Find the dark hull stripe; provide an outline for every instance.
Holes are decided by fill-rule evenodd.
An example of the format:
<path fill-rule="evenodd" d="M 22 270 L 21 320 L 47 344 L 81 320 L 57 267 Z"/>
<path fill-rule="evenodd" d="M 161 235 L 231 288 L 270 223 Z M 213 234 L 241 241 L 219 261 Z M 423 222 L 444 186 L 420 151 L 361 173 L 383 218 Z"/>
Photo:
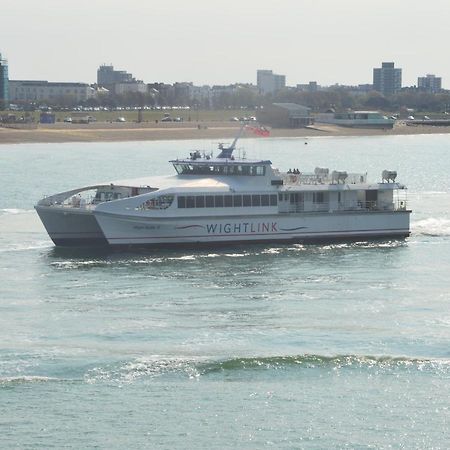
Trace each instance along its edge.
<path fill-rule="evenodd" d="M 411 234 L 406 231 L 402 231 L 395 233 L 380 233 L 375 232 L 363 235 L 354 234 L 327 236 L 313 236 L 271 239 L 269 238 L 264 239 L 242 240 L 224 240 L 196 242 L 176 242 L 154 243 L 143 243 L 109 244 L 105 239 L 86 239 L 82 238 L 76 239 L 53 239 L 55 245 L 65 247 L 88 247 L 93 246 L 97 247 L 124 248 L 130 247 L 151 248 L 181 248 L 218 247 L 231 245 L 266 244 L 270 243 L 274 244 L 281 243 L 324 243 L 348 241 L 355 241 L 363 239 L 386 239 L 390 238 L 397 239 L 402 239 L 407 237 Z"/>

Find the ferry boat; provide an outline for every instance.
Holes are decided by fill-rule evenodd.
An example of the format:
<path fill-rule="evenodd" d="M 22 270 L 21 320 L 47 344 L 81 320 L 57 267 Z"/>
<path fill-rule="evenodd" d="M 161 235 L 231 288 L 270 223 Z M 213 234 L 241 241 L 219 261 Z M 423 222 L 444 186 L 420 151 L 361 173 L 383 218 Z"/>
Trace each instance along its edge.
<path fill-rule="evenodd" d="M 312 174 L 298 171 L 281 172 L 274 168 L 270 160 L 252 160 L 232 156 L 239 135 L 229 147 L 220 144 L 220 153 L 216 158 L 196 151 L 190 153 L 189 157 L 170 161 L 176 171 L 175 175 L 112 182 L 88 186 L 48 196 L 39 201 L 35 207 L 50 237 L 57 246 L 83 246 L 88 245 L 165 247 L 186 245 L 190 246 L 237 243 L 274 242 L 308 242 L 378 238 L 404 238 L 410 235 L 410 212 L 407 208 L 406 187 L 396 181 L 396 171 L 384 170 L 380 182 L 368 182 L 366 173 L 357 174 L 317 167 Z"/>

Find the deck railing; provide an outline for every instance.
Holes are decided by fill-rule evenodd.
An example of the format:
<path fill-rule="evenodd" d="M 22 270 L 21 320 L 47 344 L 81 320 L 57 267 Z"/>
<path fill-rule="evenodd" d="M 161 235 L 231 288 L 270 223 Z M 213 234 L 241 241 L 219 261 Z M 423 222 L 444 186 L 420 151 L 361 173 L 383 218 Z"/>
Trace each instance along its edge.
<path fill-rule="evenodd" d="M 330 175 L 326 175 L 309 173 L 292 174 L 282 173 L 281 176 L 285 185 L 310 185 L 333 184 L 337 184 L 337 181 L 333 179 Z M 359 184 L 367 182 L 367 174 L 357 173 L 348 173 L 344 183 L 349 184 Z"/>

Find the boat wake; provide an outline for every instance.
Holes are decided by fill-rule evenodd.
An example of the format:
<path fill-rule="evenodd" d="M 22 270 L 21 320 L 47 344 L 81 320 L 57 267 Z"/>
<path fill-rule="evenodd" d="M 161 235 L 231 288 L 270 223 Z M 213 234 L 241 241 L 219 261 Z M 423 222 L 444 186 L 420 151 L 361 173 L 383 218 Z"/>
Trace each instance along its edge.
<path fill-rule="evenodd" d="M 420 235 L 437 237 L 442 236 L 450 236 L 450 219 L 438 218 L 429 218 L 413 222 L 412 223 L 412 233 Z"/>
<path fill-rule="evenodd" d="M 0 215 L 14 215 L 23 214 L 34 213 L 34 210 L 30 210 L 13 208 L 3 208 L 5 209 L 0 209 Z"/>

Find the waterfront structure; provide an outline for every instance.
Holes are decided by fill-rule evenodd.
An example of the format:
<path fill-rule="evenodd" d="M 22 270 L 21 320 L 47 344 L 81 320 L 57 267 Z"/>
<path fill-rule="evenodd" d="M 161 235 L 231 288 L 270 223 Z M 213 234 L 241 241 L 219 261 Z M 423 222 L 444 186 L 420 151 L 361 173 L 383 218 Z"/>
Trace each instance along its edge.
<path fill-rule="evenodd" d="M 394 62 L 383 62 L 381 68 L 373 68 L 373 86 L 374 90 L 379 92 L 383 94 L 384 96 L 388 96 L 399 92 L 402 86 L 402 68 L 394 68 Z"/>
<path fill-rule="evenodd" d="M 8 61 L 2 57 L 2 55 L 0 52 L 0 109 L 8 107 L 9 103 L 9 87 L 8 66 Z"/>
<path fill-rule="evenodd" d="M 324 113 L 315 115 L 316 122 L 329 124 L 353 128 L 361 128 L 392 129 L 395 123 L 395 120 L 387 117 L 377 111 L 348 111 L 344 112 Z"/>
<path fill-rule="evenodd" d="M 409 218 L 411 211 L 406 209 L 405 186 L 396 182 L 396 172 L 384 170 L 380 182 L 368 182 L 366 174 L 354 174 L 317 167 L 312 174 L 301 173 L 296 169 L 284 173 L 274 168 L 269 160 L 256 160 L 234 157 L 233 152 L 236 146 L 237 137 L 230 147 L 219 145 L 220 153 L 216 158 L 194 150 L 188 158 L 171 160 L 177 175 L 144 178 L 89 186 L 53 195 L 40 200 L 35 207 L 54 244 L 63 246 L 92 245 L 169 247 L 240 243 L 275 242 L 303 242 L 384 237 L 403 238 L 410 234 Z"/>
<path fill-rule="evenodd" d="M 420 89 L 425 91 L 429 93 L 437 93 L 441 91 L 442 87 L 442 81 L 441 77 L 437 77 L 433 74 L 428 74 L 424 77 L 418 77 L 418 82 L 417 87 Z"/>
<path fill-rule="evenodd" d="M 9 80 L 10 94 L 10 101 L 19 103 L 30 102 L 48 102 L 52 104 L 57 103 L 82 103 L 94 97 L 97 90 L 86 83 L 68 82 L 52 82 L 41 80 Z"/>
<path fill-rule="evenodd" d="M 286 87 L 286 79 L 285 75 L 280 75 L 274 74 L 272 70 L 257 70 L 257 86 L 261 94 L 270 94 L 275 92 Z"/>
<path fill-rule="evenodd" d="M 263 109 L 258 112 L 258 119 L 261 123 L 277 128 L 301 128 L 313 124 L 314 120 L 310 115 L 310 108 L 294 103 L 273 103 L 273 104 Z"/>

